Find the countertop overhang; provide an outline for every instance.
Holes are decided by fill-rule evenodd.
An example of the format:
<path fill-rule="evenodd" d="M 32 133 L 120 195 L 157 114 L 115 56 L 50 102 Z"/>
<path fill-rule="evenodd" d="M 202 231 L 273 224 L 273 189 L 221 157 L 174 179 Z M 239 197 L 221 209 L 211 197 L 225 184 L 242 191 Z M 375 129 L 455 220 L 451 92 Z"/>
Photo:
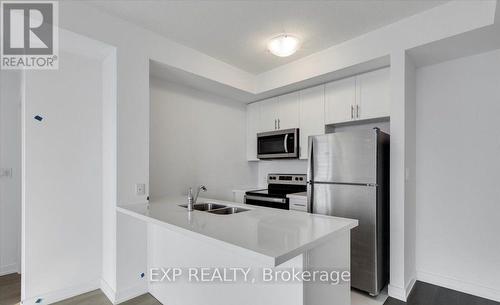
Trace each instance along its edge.
<path fill-rule="evenodd" d="M 244 212 L 228 215 L 218 215 L 202 211 L 189 212 L 186 208 L 179 206 L 185 203 L 185 198 L 179 197 L 175 198 L 164 198 L 145 204 L 126 205 L 117 207 L 117 211 L 150 223 L 158 225 L 170 230 L 223 247 L 238 254 L 244 255 L 268 266 L 277 266 L 323 243 L 337 234 L 358 226 L 358 220 L 293 211 L 259 207 L 212 199 L 200 198 L 198 202 L 210 202 L 242 207 L 249 210 Z"/>

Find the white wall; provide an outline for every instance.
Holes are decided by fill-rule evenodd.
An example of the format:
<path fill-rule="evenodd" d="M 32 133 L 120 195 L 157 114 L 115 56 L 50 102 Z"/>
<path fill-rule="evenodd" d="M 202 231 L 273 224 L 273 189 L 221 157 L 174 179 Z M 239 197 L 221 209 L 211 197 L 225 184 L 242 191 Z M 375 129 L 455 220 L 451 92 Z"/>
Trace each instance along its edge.
<path fill-rule="evenodd" d="M 150 194 L 152 200 L 168 195 L 185 195 L 189 186 L 195 187 L 201 184 L 207 185 L 208 191 L 204 196 L 216 199 L 231 200 L 233 196 L 231 190 L 238 187 L 252 185 L 256 179 L 256 165 L 246 161 L 246 110 L 245 106 L 209 93 L 151 78 L 150 155 Z"/>
<path fill-rule="evenodd" d="M 416 186 L 416 69 L 413 61 L 407 54 L 405 57 L 405 148 L 405 165 L 404 169 L 405 191 L 405 198 L 404 217 L 405 221 L 404 228 L 404 251 L 405 255 L 404 270 L 404 279 L 407 292 L 411 291 L 416 280 Z"/>
<path fill-rule="evenodd" d="M 20 272 L 21 222 L 21 74 L 16 71 L 0 71 L 0 168 L 8 168 L 12 170 L 12 177 L 0 177 L 0 275 L 16 272 Z"/>
<path fill-rule="evenodd" d="M 500 49 L 492 52 L 464 58 L 418 69 L 417 76 L 417 147 L 416 151 L 417 169 L 417 270 L 419 279 L 500 301 L 500 223 L 499 219 L 500 211 L 500 130 L 498 126 L 500 110 Z"/>
<path fill-rule="evenodd" d="M 102 134 L 102 221 L 103 228 L 102 233 L 102 280 L 101 287 L 111 301 L 115 300 L 115 294 L 117 287 L 116 274 L 117 238 L 117 215 L 116 211 L 117 201 L 117 114 L 116 87 L 116 50 L 112 50 L 104 59 L 102 63 Z"/>
<path fill-rule="evenodd" d="M 482 1 L 477 4 L 453 1 L 446 5 L 415 16 L 410 19 L 352 40 L 300 61 L 269 72 L 264 75 L 254 76 L 194 50 L 187 48 L 127 22 L 111 16 L 76 1 L 60 1 L 60 25 L 70 30 L 107 43 L 117 48 L 118 66 L 117 80 L 118 110 L 118 163 L 117 200 L 119 204 L 138 203 L 146 203 L 146 196 L 136 196 L 134 187 L 136 183 L 149 183 L 149 119 L 149 59 L 153 59 L 166 65 L 186 71 L 247 92 L 264 91 L 322 75 L 383 56 L 395 50 L 400 51 L 447 37 L 486 26 L 492 23 L 496 2 L 490 1 Z M 395 160 L 391 167 L 401 167 L 404 162 L 404 148 L 392 155 Z M 396 117 L 404 115 L 402 109 L 392 109 L 391 118 L 402 121 Z M 390 125 L 393 132 L 400 133 L 405 129 L 401 124 Z M 398 265 L 393 265 L 391 260 L 391 267 L 394 274 L 403 274 Z M 395 260 L 403 260 L 401 251 L 391 252 L 391 257 L 400 256 Z M 402 183 L 404 168 L 399 168 L 397 179 Z M 403 231 L 404 221 L 398 224 L 392 229 Z M 398 240 L 396 247 L 402 248 L 403 240 Z M 429 30 L 422 30 L 424 24 Z M 393 126 L 402 130 L 393 130 Z M 391 194 L 400 198 L 400 194 Z M 404 142 L 404 136 L 400 139 Z"/>
<path fill-rule="evenodd" d="M 64 297 L 98 288 L 102 270 L 101 262 L 102 236 L 102 75 L 101 61 L 61 51 L 59 71 L 26 71 L 25 88 L 23 139 L 24 160 L 23 199 L 24 226 L 23 255 L 23 304 L 33 304 L 37 298 L 43 298 L 45 303 Z M 41 122 L 34 119 L 37 114 L 44 118 Z"/>

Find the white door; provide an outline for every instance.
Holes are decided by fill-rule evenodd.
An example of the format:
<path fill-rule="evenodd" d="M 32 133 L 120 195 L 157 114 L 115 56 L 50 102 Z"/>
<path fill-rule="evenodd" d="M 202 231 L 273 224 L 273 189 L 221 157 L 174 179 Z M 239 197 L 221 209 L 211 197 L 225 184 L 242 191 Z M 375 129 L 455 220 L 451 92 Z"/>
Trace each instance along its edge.
<path fill-rule="evenodd" d="M 294 92 L 289 94 L 283 95 L 278 97 L 279 110 L 278 123 L 278 129 L 282 129 L 297 128 L 299 127 L 299 92 Z"/>
<path fill-rule="evenodd" d="M 352 77 L 326 84 L 325 91 L 325 124 L 331 124 L 351 121 L 354 117 L 354 109 L 356 101 L 356 77 Z"/>
<path fill-rule="evenodd" d="M 325 85 L 314 87 L 300 91 L 300 122 L 299 126 L 300 130 L 300 159 L 308 159 L 308 137 L 311 136 L 324 134 L 325 128 Z"/>
<path fill-rule="evenodd" d="M 259 102 L 260 106 L 260 123 L 259 132 L 273 131 L 277 129 L 278 109 L 278 98 L 270 98 Z"/>
<path fill-rule="evenodd" d="M 257 136 L 256 136 L 259 131 L 260 123 L 260 103 L 253 103 L 248 105 L 247 106 L 247 120 L 246 124 L 247 128 L 247 138 L 246 136 L 247 144 L 247 161 L 257 161 Z"/>
<path fill-rule="evenodd" d="M 357 76 L 357 103 L 359 107 L 356 112 L 359 119 L 368 119 L 384 117 L 388 117 L 390 114 L 390 71 L 389 67 L 384 69 L 378 70 Z"/>

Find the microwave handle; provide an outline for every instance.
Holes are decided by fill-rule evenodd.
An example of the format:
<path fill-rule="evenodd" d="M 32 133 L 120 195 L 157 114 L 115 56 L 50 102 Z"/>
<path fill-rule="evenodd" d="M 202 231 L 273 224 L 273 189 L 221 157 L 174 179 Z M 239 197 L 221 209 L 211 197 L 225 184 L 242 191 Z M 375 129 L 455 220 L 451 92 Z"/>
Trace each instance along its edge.
<path fill-rule="evenodd" d="M 288 153 L 288 146 L 287 148 L 288 144 L 287 146 L 288 135 L 290 134 L 286 134 L 284 138 L 284 145 L 285 153 Z"/>

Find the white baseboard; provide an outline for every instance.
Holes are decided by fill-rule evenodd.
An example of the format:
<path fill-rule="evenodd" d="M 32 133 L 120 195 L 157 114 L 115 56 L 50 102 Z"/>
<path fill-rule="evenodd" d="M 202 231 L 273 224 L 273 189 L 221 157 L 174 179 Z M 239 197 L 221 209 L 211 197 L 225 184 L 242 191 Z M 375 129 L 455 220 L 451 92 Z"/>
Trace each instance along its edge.
<path fill-rule="evenodd" d="M 425 282 L 439 286 L 469 294 L 488 299 L 495 301 L 500 302 L 500 289 L 495 289 L 491 287 L 487 287 L 474 283 L 468 282 L 458 279 L 433 273 L 419 270 L 421 271 L 417 271 L 417 279 L 420 281 Z"/>
<path fill-rule="evenodd" d="M 14 273 L 19 273 L 19 271 L 18 264 L 16 263 L 12 264 L 3 266 L 0 266 L 0 276 L 6 275 Z"/>
<path fill-rule="evenodd" d="M 397 299 L 401 301 L 406 302 L 416 282 L 416 278 L 414 276 L 410 281 L 405 288 L 390 284 L 388 286 L 388 295 L 393 298 Z"/>
<path fill-rule="evenodd" d="M 406 294 L 405 290 L 401 287 L 390 284 L 388 286 L 388 295 L 393 298 L 397 299 L 401 301 L 406 302 Z"/>
<path fill-rule="evenodd" d="M 112 304 L 116 304 L 116 293 L 114 290 L 105 280 L 101 279 L 100 284 L 101 284 L 100 286 L 101 290 Z"/>
<path fill-rule="evenodd" d="M 115 293 L 115 300 L 114 304 L 119 304 L 144 294 L 148 293 L 148 288 L 146 283 L 143 284 L 139 285 L 125 289 L 124 289 Z"/>
<path fill-rule="evenodd" d="M 405 289 L 405 294 L 407 300 L 412 291 L 414 287 L 417 280 L 416 276 L 413 276 L 410 281 L 407 285 Z"/>
<path fill-rule="evenodd" d="M 84 284 L 71 287 L 52 292 L 32 298 L 27 299 L 22 301 L 22 305 L 31 305 L 40 304 L 45 305 L 54 303 L 60 301 L 86 293 L 92 291 L 96 290 L 100 288 L 100 284 L 98 280 L 96 280 L 89 283 Z M 42 300 L 40 303 L 36 303 L 38 299 Z"/>

